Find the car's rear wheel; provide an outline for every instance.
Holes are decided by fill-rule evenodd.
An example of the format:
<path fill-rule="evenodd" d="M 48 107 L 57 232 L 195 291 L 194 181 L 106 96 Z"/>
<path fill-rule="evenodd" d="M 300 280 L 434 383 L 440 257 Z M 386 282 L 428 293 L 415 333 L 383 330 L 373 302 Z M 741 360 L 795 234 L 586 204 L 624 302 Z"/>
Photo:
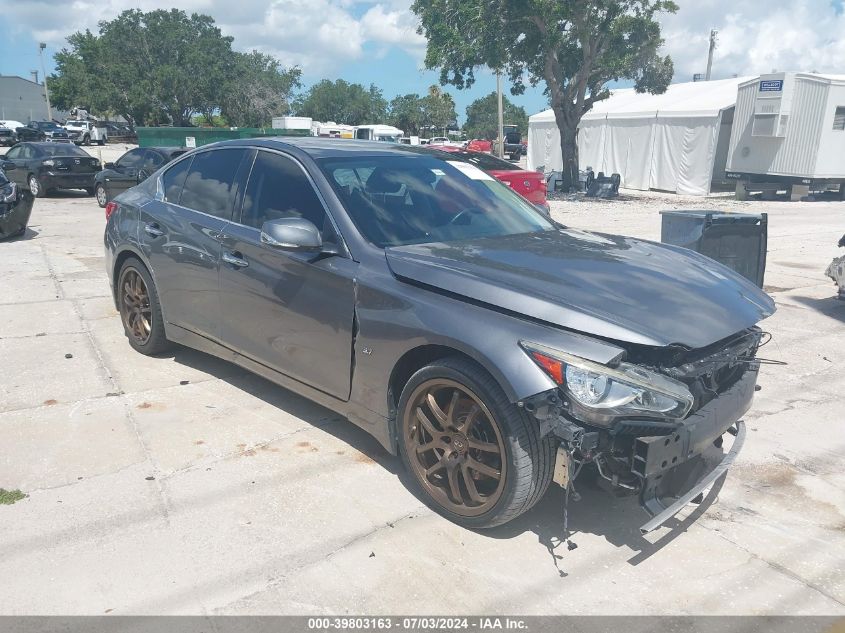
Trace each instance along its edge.
<path fill-rule="evenodd" d="M 47 191 L 42 185 L 38 179 L 33 173 L 28 178 L 28 186 L 33 196 L 37 198 L 42 198 L 47 195 Z"/>
<path fill-rule="evenodd" d="M 400 452 L 414 484 L 430 507 L 454 522 L 470 528 L 492 527 L 509 521 L 531 508 L 541 497 L 551 480 L 555 447 L 550 437 L 540 438 L 538 423 L 508 400 L 501 388 L 487 372 L 469 360 L 453 357 L 438 361 L 421 369 L 413 375 L 403 390 L 399 404 Z"/>
<path fill-rule="evenodd" d="M 108 202 L 107 194 L 103 184 L 96 184 L 94 195 L 96 196 L 96 199 L 98 204 L 101 208 L 105 208 Z"/>
<path fill-rule="evenodd" d="M 118 277 L 117 292 L 120 313 L 125 333 L 131 346 L 137 351 L 146 355 L 154 355 L 165 351 L 172 345 L 165 337 L 164 322 L 158 296 L 154 283 L 148 271 L 138 259 L 133 257 L 126 260 L 122 267 Z"/>

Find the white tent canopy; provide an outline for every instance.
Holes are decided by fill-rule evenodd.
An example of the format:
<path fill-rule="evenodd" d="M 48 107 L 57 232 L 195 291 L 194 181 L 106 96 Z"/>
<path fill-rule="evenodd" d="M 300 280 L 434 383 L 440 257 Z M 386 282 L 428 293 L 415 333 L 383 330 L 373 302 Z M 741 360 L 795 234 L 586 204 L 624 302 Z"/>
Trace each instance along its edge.
<path fill-rule="evenodd" d="M 591 166 L 595 172 L 620 173 L 623 187 L 643 190 L 658 189 L 693 195 L 707 195 L 715 169 L 724 171 L 732 116 L 722 116 L 736 105 L 737 86 L 748 77 L 713 81 L 672 84 L 662 95 L 638 94 L 632 88 L 614 90 L 609 98 L 596 104 L 581 120 L 578 133 L 579 163 L 581 169 Z M 528 167 L 549 172 L 562 170 L 559 132 L 551 109 L 529 117 L 528 148 Z"/>

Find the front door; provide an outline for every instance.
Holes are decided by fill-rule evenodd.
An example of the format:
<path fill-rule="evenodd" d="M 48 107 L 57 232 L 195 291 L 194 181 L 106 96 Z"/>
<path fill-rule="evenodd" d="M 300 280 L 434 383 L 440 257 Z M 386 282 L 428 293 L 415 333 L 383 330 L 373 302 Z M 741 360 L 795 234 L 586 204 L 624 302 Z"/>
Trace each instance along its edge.
<path fill-rule="evenodd" d="M 117 195 L 138 184 L 138 173 L 143 164 L 146 150 L 142 148 L 136 148 L 126 153 L 116 162 L 113 170 L 104 180 L 104 185 L 109 200 L 114 199 Z"/>
<path fill-rule="evenodd" d="M 162 176 L 164 199 L 150 202 L 140 208 L 139 241 L 151 264 L 165 319 L 169 322 L 218 341 L 220 332 L 219 269 L 221 252 L 220 237 L 229 220 L 240 191 L 240 167 L 250 150 L 239 148 L 227 148 L 198 153 L 174 164 Z"/>
<path fill-rule="evenodd" d="M 350 392 L 354 306 L 354 279 L 358 264 L 343 256 L 322 257 L 282 250 L 261 243 L 260 228 L 265 221 L 288 217 L 306 218 L 322 229 L 324 242 L 337 243 L 338 237 L 324 207 L 303 167 L 293 159 L 283 154 L 261 150 L 257 154 L 243 200 L 243 207 L 239 220 L 227 225 L 222 236 L 223 258 L 220 269 L 222 336 L 224 343 L 248 357 L 342 400 L 347 400 Z"/>

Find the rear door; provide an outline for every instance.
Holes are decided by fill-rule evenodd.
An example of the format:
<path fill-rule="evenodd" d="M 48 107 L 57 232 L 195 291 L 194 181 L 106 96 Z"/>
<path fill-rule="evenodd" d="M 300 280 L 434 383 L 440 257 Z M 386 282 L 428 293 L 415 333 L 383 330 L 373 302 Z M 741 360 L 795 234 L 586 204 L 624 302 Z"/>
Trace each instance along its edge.
<path fill-rule="evenodd" d="M 358 264 L 343 256 L 320 257 L 278 249 L 261 243 L 260 228 L 265 221 L 283 218 L 306 218 L 322 230 L 324 242 L 339 244 L 338 234 L 304 167 L 287 154 L 261 150 L 257 154 L 245 193 L 240 217 L 226 227 L 222 238 L 224 259 L 220 269 L 222 336 L 224 343 L 252 359 L 342 400 L 348 399 L 350 390 L 354 304 L 354 279 Z"/>
<path fill-rule="evenodd" d="M 240 148 L 219 148 L 195 154 L 172 165 L 162 176 L 164 200 L 155 199 L 140 208 L 139 240 L 151 264 L 165 318 L 169 322 L 215 340 L 219 339 L 220 312 L 218 272 L 221 252 L 220 238 L 223 228 L 230 219 L 235 203 L 242 191 L 245 174 L 241 175 L 241 167 L 251 150 Z"/>
<path fill-rule="evenodd" d="M 27 144 L 19 144 L 8 150 L 4 159 L 15 164 L 15 169 L 11 170 L 5 172 L 8 179 L 13 182 L 26 187 L 27 168 L 28 164 L 26 158 L 27 156 L 32 154 L 32 147 Z"/>

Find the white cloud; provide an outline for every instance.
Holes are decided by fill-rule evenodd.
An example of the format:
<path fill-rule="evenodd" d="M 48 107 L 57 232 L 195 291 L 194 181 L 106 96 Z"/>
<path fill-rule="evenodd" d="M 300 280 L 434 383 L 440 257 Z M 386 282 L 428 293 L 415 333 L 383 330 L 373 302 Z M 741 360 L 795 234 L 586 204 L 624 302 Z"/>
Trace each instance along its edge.
<path fill-rule="evenodd" d="M 690 81 L 694 73 L 706 71 L 709 34 L 711 27 L 719 30 L 713 65 L 714 78 L 759 74 L 773 71 L 797 70 L 842 73 L 845 69 L 845 16 L 837 12 L 830 0 L 794 0 L 788 3 L 776 3 L 769 0 L 680 0 L 678 14 L 661 18 L 667 51 L 675 61 L 675 81 Z"/>
<path fill-rule="evenodd" d="M 792 0 L 788 3 L 769 0 L 677 0 L 681 10 L 675 15 L 661 17 L 667 50 L 675 60 L 675 81 L 686 81 L 706 68 L 709 28 L 720 30 L 713 68 L 715 78 L 780 70 L 817 70 L 821 72 L 845 72 L 845 15 L 836 11 L 831 0 Z M 258 49 L 276 56 L 286 65 L 300 64 L 308 75 L 331 74 L 332 69 L 369 56 L 374 61 L 399 49 L 406 51 L 421 65 L 425 50 L 425 39 L 416 33 L 417 20 L 410 10 L 410 0 L 221 0 L 179 0 L 180 9 L 211 14 L 225 33 L 235 37 L 235 47 L 242 50 Z M 173 7 L 173 0 L 1 0 L 3 18 L 19 33 L 32 33 L 33 37 L 54 47 L 63 47 L 66 35 L 84 28 L 96 29 L 97 21 L 112 18 L 123 9 L 137 7 L 145 10 Z"/>

